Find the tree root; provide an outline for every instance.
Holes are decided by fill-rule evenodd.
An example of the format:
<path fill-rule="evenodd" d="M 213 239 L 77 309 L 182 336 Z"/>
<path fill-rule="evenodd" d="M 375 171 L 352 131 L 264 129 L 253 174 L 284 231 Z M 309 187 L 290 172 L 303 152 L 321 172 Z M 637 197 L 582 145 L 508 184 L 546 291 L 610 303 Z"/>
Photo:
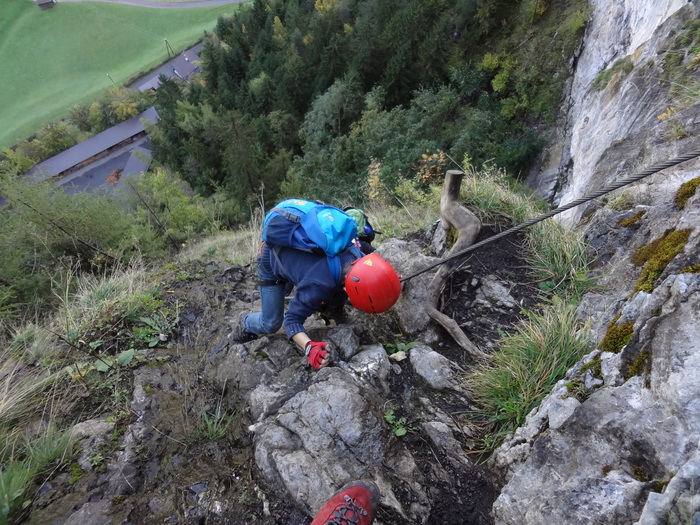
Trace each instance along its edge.
<path fill-rule="evenodd" d="M 441 226 L 446 230 L 452 227 L 457 230 L 457 240 L 448 253 L 448 257 L 472 245 L 476 239 L 481 227 L 480 220 L 469 210 L 459 203 L 459 192 L 464 172 L 457 170 L 448 170 L 446 176 L 442 191 L 440 204 L 441 212 Z M 448 278 L 459 265 L 459 262 L 451 261 L 440 266 L 428 287 L 425 308 L 429 316 L 439 324 L 444 327 L 456 342 L 475 359 L 484 359 L 489 357 L 473 343 L 469 339 L 453 318 L 449 317 L 438 310 L 437 306 L 443 288 Z"/>

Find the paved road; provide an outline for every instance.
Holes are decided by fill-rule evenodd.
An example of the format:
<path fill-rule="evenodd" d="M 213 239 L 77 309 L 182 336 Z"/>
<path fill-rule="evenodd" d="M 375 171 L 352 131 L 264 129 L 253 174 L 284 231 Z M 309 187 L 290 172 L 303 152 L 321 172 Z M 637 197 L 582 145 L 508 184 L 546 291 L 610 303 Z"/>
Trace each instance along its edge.
<path fill-rule="evenodd" d="M 204 0 L 196 1 L 174 2 L 159 2 L 144 0 L 56 0 L 59 2 L 81 2 L 88 1 L 93 2 L 114 3 L 134 6 L 154 8 L 186 8 L 211 6 L 241 3 L 248 0 Z"/>

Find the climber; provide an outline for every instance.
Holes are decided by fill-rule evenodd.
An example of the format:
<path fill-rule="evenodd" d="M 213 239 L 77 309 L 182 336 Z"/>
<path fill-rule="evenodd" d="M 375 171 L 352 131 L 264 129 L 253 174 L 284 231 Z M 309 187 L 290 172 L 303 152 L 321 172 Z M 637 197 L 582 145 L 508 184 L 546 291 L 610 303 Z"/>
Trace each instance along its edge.
<path fill-rule="evenodd" d="M 373 523 L 380 497 L 379 489 L 373 482 L 354 481 L 344 487 L 332 497 L 328 501 L 316 515 L 311 525 L 326 525 L 342 523 L 346 524 L 367 525 Z"/>
<path fill-rule="evenodd" d="M 243 343 L 253 340 L 260 335 L 274 333 L 283 325 L 288 338 L 304 350 L 310 364 L 317 370 L 328 365 L 330 361 L 326 342 L 312 341 L 305 331 L 303 324 L 307 318 L 324 307 L 324 302 L 335 302 L 349 300 L 354 308 L 370 313 L 381 313 L 392 307 L 398 299 L 401 291 L 399 277 L 394 268 L 377 253 L 363 255 L 356 249 L 346 249 L 338 254 L 341 271 L 338 278 L 334 278 L 326 255 L 286 246 L 272 245 L 268 242 L 263 242 L 258 259 L 258 272 L 260 279 L 261 311 L 252 313 L 242 312 L 239 316 L 230 337 L 234 342 Z M 295 292 L 285 313 L 284 309 L 286 284 L 291 282 L 295 287 Z"/>

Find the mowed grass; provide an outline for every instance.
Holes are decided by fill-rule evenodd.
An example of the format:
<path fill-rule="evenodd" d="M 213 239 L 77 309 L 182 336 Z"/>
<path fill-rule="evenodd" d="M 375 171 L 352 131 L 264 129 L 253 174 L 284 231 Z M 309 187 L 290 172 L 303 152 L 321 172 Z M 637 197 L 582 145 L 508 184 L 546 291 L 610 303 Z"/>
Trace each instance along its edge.
<path fill-rule="evenodd" d="M 118 84 L 126 82 L 135 74 L 152 69 L 168 58 L 165 38 L 177 54 L 192 45 L 207 31 L 213 30 L 219 16 L 233 13 L 241 4 L 192 8 L 161 9 L 92 2 L 59 3 L 52 9 L 41 11 L 32 0 L 0 0 L 0 59 L 4 70 L 0 78 L 0 148 L 11 145 L 19 138 L 26 138 L 46 123 L 65 117 L 73 104 L 95 100 L 112 85 L 108 75 Z"/>

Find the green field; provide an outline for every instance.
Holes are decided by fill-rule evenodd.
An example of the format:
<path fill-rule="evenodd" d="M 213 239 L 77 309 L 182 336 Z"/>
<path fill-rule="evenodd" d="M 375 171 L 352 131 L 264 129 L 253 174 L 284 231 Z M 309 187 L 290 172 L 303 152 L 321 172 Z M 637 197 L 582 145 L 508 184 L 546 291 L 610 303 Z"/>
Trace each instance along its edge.
<path fill-rule="evenodd" d="M 0 0 L 0 59 L 3 70 L 0 80 L 0 148 L 13 144 L 19 138 L 25 138 L 47 122 L 63 118 L 74 104 L 98 98 L 112 84 L 107 74 L 117 83 L 123 83 L 136 74 L 150 70 L 168 58 L 165 38 L 176 52 L 183 51 L 203 35 L 203 31 L 213 29 L 219 16 L 234 12 L 240 4 L 194 8 L 160 9 L 91 2 L 59 3 L 53 8 L 42 12 L 32 0 Z"/>

